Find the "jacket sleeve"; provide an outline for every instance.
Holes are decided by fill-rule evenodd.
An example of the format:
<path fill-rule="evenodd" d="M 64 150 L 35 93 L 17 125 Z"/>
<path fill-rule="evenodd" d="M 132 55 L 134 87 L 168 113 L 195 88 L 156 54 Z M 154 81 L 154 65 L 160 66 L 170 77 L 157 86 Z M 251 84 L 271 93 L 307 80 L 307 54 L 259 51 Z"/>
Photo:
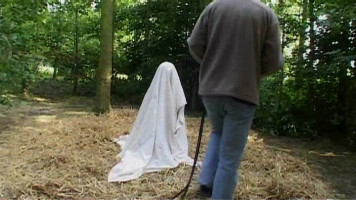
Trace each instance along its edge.
<path fill-rule="evenodd" d="M 187 40 L 190 53 L 197 62 L 200 63 L 202 62 L 205 52 L 207 44 L 207 40 L 208 22 L 208 17 L 207 12 L 208 14 L 209 5 L 202 13 L 197 22 L 192 32 L 191 36 Z"/>
<path fill-rule="evenodd" d="M 278 19 L 275 20 L 278 22 L 273 24 L 275 25 L 270 26 L 267 31 L 266 36 L 263 47 L 262 54 L 261 73 L 262 77 L 264 77 L 270 75 L 283 68 L 284 62 L 284 60 L 281 47 L 280 34 Z"/>

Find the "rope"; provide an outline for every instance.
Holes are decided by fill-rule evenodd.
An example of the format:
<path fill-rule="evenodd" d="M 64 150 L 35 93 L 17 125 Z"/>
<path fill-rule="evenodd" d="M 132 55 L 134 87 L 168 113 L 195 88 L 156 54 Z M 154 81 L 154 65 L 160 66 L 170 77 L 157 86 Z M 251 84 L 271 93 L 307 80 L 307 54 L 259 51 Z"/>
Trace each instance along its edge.
<path fill-rule="evenodd" d="M 189 187 L 191 183 L 194 173 L 198 159 L 199 152 L 200 150 L 201 142 L 203 131 L 204 124 L 205 118 L 205 114 L 206 116 L 205 110 L 202 115 L 200 126 L 198 139 L 195 153 L 194 162 L 191 172 L 190 177 L 188 181 L 186 186 L 179 192 L 173 197 L 169 199 L 174 199 L 180 196 L 181 194 L 181 199 L 184 199 L 189 189 Z"/>

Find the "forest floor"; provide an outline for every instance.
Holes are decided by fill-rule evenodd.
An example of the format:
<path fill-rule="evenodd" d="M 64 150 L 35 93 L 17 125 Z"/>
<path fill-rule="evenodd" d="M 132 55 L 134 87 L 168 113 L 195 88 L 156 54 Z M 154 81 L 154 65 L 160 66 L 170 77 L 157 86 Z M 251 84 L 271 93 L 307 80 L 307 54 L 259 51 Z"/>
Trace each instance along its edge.
<path fill-rule="evenodd" d="M 137 108 L 128 105 L 120 104 L 114 106 L 113 112 L 107 115 L 97 116 L 91 113 L 92 99 L 81 97 L 74 97 L 58 100 L 53 100 L 35 97 L 25 100 L 14 96 L 13 107 L 0 106 L 0 198 L 47 198 L 106 198 L 110 199 L 114 198 L 123 199 L 131 198 L 154 199 L 170 197 L 182 188 L 189 177 L 190 167 L 182 165 L 177 168 L 157 173 L 144 174 L 139 179 L 124 183 L 107 183 L 108 172 L 118 161 L 117 155 L 121 149 L 111 140 L 116 137 L 129 132 L 137 114 Z M 356 153 L 349 152 L 341 147 L 337 147 L 326 141 L 304 141 L 296 138 L 267 136 L 252 130 L 239 172 L 239 184 L 235 194 L 236 199 L 285 199 L 289 198 L 338 199 L 356 199 Z M 187 115 L 186 119 L 191 156 L 194 152 L 200 119 L 192 115 Z M 202 151 L 200 159 L 205 151 L 208 134 L 211 128 L 208 122 L 204 131 Z M 201 198 L 194 193 L 198 185 L 195 178 L 187 198 Z"/>

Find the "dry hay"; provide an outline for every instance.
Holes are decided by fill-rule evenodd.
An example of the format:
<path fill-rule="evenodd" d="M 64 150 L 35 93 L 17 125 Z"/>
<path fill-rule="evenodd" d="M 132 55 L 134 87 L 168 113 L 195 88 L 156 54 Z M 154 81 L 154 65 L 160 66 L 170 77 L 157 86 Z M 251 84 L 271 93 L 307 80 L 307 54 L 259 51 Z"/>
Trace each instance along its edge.
<path fill-rule="evenodd" d="M 0 198 L 109 198 L 126 199 L 130 198 L 155 199 L 169 197 L 183 187 L 189 176 L 190 167 L 182 165 L 178 168 L 157 173 L 144 174 L 140 179 L 124 183 L 107 183 L 107 173 L 117 162 L 117 155 L 120 149 L 111 139 L 129 131 L 137 114 L 137 109 L 117 109 L 110 114 L 98 117 L 91 114 L 79 117 L 70 117 L 50 122 L 38 127 L 17 127 L 0 135 Z M 252 134 L 241 166 L 239 187 L 236 191 L 236 197 L 243 198 L 319 198 L 332 197 L 327 191 L 327 186 L 317 178 L 305 162 L 286 153 L 267 148 L 263 141 L 256 134 Z M 197 138 L 197 132 L 199 125 L 199 118 L 186 118 L 192 155 Z M 202 153 L 205 149 L 208 137 L 204 136 Z M 205 136 L 209 131 L 210 127 L 205 127 Z M 187 198 L 198 198 L 191 193 Z M 197 186 L 197 182 L 193 182 L 195 188 Z"/>
<path fill-rule="evenodd" d="M 283 150 L 271 148 L 265 144 L 265 142 L 255 134 L 252 134 L 249 138 L 249 143 L 244 156 L 241 167 L 240 180 L 240 185 L 236 191 L 236 195 L 242 198 L 252 198 L 279 199 L 299 198 L 314 199 L 323 199 L 332 197 L 332 195 L 328 193 L 328 186 L 319 179 L 319 174 L 308 167 L 307 162 L 293 156 L 283 151 Z"/>

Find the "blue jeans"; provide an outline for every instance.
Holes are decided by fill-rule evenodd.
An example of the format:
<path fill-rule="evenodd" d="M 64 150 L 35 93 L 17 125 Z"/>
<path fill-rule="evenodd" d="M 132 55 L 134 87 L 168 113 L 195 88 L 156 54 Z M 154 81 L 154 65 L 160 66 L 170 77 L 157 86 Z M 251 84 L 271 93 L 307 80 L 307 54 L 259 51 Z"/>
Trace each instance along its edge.
<path fill-rule="evenodd" d="M 237 184 L 238 176 L 238 169 L 247 140 L 249 130 L 252 122 L 254 112 L 256 106 L 227 96 L 203 96 L 203 102 L 213 127 L 203 163 L 202 169 L 199 178 L 199 182 L 201 185 L 205 185 L 213 189 L 212 196 L 213 199 L 232 199 L 235 188 Z"/>

